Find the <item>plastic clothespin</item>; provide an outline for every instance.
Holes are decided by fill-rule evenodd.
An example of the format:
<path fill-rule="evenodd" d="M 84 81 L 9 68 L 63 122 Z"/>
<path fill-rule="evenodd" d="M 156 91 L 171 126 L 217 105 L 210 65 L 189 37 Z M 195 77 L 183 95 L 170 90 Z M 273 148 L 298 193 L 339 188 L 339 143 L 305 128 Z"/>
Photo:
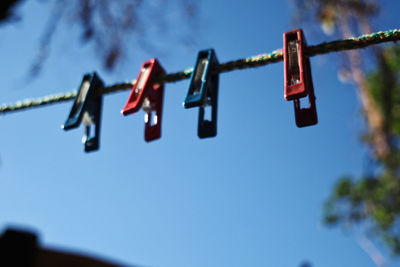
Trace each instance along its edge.
<path fill-rule="evenodd" d="M 313 86 L 310 62 L 309 58 L 304 55 L 304 51 L 307 46 L 303 32 L 301 29 L 297 29 L 284 34 L 284 63 L 285 85 L 285 89 L 284 96 L 286 100 L 294 100 L 296 124 L 298 127 L 302 127 L 314 125 L 318 123 L 318 119 L 316 110 L 314 89 Z M 308 95 L 309 107 L 301 108 L 300 103 L 300 98 L 307 97 Z"/>
<path fill-rule="evenodd" d="M 165 71 L 156 59 L 154 58 L 143 63 L 139 74 L 129 96 L 127 103 L 121 112 L 124 116 L 135 113 L 142 108 L 145 110 L 145 140 L 148 142 L 157 139 L 161 137 L 161 132 L 162 114 L 164 91 L 164 83 L 156 81 L 156 78 L 165 75 Z"/>
<path fill-rule="evenodd" d="M 85 134 L 82 139 L 84 146 L 85 152 L 95 151 L 99 149 L 101 113 L 102 105 L 102 90 L 104 86 L 102 81 L 94 71 L 93 73 L 84 75 L 83 79 L 68 118 L 62 128 L 65 130 L 69 130 L 78 127 L 82 121 L 86 127 Z M 94 136 L 90 136 L 91 130 L 91 125 L 95 124 Z"/>
<path fill-rule="evenodd" d="M 188 93 L 184 102 L 184 107 L 186 108 L 199 107 L 198 136 L 201 138 L 213 137 L 217 135 L 217 117 L 218 91 L 219 75 L 211 72 L 219 64 L 215 53 L 213 49 L 199 51 L 196 64 L 192 73 Z M 211 106 L 211 121 L 205 119 L 205 110 L 206 106 Z"/>

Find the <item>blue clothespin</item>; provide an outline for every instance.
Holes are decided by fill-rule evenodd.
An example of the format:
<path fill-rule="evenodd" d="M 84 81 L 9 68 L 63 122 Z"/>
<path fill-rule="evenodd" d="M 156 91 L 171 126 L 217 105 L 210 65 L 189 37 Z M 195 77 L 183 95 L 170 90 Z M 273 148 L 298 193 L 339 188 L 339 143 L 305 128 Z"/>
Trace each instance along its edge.
<path fill-rule="evenodd" d="M 186 108 L 199 107 L 198 136 L 201 138 L 213 137 L 217 135 L 217 115 L 218 93 L 219 74 L 212 73 L 215 68 L 219 64 L 217 58 L 213 49 L 199 51 L 195 67 L 192 73 L 188 93 L 184 102 L 184 107 Z M 204 119 L 206 105 L 207 106 L 211 106 L 211 121 Z"/>
<path fill-rule="evenodd" d="M 102 81 L 94 71 L 93 73 L 84 75 L 83 79 L 68 118 L 62 128 L 65 130 L 69 130 L 78 127 L 82 121 L 85 124 L 86 128 L 82 141 L 84 144 L 85 152 L 95 151 L 99 149 L 100 123 L 101 119 L 102 97 L 102 90 L 104 86 Z M 94 136 L 90 136 L 91 127 L 94 123 L 95 127 Z"/>

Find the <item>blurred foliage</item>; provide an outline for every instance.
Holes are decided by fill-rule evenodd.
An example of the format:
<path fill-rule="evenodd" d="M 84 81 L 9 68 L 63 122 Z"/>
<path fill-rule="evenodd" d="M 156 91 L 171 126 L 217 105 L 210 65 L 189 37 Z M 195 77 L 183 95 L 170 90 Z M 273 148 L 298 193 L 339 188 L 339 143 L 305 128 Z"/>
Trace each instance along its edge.
<path fill-rule="evenodd" d="M 368 89 L 381 112 L 384 118 L 385 131 L 390 134 L 391 146 L 391 152 L 386 159 L 380 159 L 378 163 L 380 167 L 377 174 L 355 180 L 350 177 L 344 177 L 339 180 L 335 187 L 331 197 L 326 203 L 325 208 L 324 222 L 328 225 L 351 225 L 355 223 L 366 222 L 371 223 L 373 232 L 380 235 L 395 255 L 400 255 L 400 141 L 400 45 L 395 45 L 385 48 L 379 57 L 379 61 L 375 70 L 367 76 Z M 368 136 L 364 140 L 368 143 Z"/>
<path fill-rule="evenodd" d="M 197 17 L 199 1 L 191 0 L 151 0 L 147 1 L 141 0 L 60 0 L 54 1 L 42 0 L 38 2 L 51 12 L 44 13 L 48 20 L 42 32 L 36 57 L 32 64 L 30 72 L 31 76 L 35 76 L 39 74 L 49 56 L 54 35 L 59 32 L 65 33 L 65 26 L 78 28 L 81 36 L 71 37 L 79 41 L 93 45 L 96 56 L 100 58 L 105 69 L 111 71 L 120 63 L 128 52 L 129 45 L 133 40 L 145 50 L 155 51 L 155 41 L 148 38 L 148 33 L 157 30 L 161 34 L 177 33 L 176 29 L 170 32 L 168 28 L 182 25 L 179 32 L 183 32 L 178 38 L 181 43 L 191 43 L 190 34 L 193 30 Z M 20 7 L 17 3 L 25 3 L 29 1 L 19 0 L 2 0 L 0 6 L 0 22 L 12 22 L 15 6 Z M 170 11 L 174 11 L 174 20 L 171 19 Z M 178 24 L 175 20 L 182 22 Z"/>
<path fill-rule="evenodd" d="M 381 113 L 384 117 L 385 123 L 385 130 L 395 137 L 400 135 L 400 84 L 399 80 L 400 74 L 400 47 L 397 45 L 385 49 L 382 54 L 379 55 L 379 68 L 368 76 L 368 89 Z"/>
<path fill-rule="evenodd" d="M 0 23 L 9 22 L 9 21 L 14 19 L 15 20 L 16 18 L 14 10 L 16 7 L 22 0 L 3 0 L 1 1 L 0 2 Z"/>
<path fill-rule="evenodd" d="M 309 21 L 311 19 L 316 19 L 320 24 L 323 30 L 327 34 L 332 34 L 344 18 L 344 16 L 350 16 L 354 19 L 352 22 L 354 29 L 359 22 L 359 21 L 373 16 L 377 14 L 380 9 L 375 1 L 367 0 L 294 0 L 298 12 L 296 12 L 296 20 L 301 21 Z"/>
<path fill-rule="evenodd" d="M 188 25 L 193 26 L 193 22 L 197 18 L 198 2 L 193 0 L 153 0 L 149 1 L 137 0 L 61 0 L 55 1 L 43 0 L 45 4 L 52 5 L 52 11 L 49 20 L 43 33 L 37 58 L 32 66 L 31 73 L 34 76 L 39 73 L 48 55 L 51 42 L 53 36 L 59 28 L 60 23 L 80 27 L 81 33 L 81 41 L 85 43 L 92 43 L 95 47 L 96 54 L 100 54 L 105 69 L 110 71 L 114 69 L 117 64 L 122 61 L 124 56 L 128 52 L 129 45 L 133 40 L 137 41 L 143 48 L 154 52 L 155 48 L 155 42 L 148 39 L 147 34 L 157 29 L 164 34 L 168 33 L 169 27 L 175 26 L 168 17 L 169 11 L 173 10 L 186 22 L 179 25 Z"/>
<path fill-rule="evenodd" d="M 331 226 L 342 225 L 346 229 L 356 224 L 363 227 L 366 232 L 376 234 L 389 246 L 394 255 L 400 255 L 400 103 L 400 45 L 395 45 L 384 48 L 375 47 L 363 55 L 375 60 L 374 71 L 363 77 L 364 81 L 356 83 L 359 94 L 369 98 L 371 102 L 363 102 L 374 106 L 382 122 L 379 126 L 388 146 L 388 152 L 384 157 L 373 154 L 376 167 L 372 175 L 366 175 L 357 179 L 350 176 L 342 177 L 337 183 L 329 199 L 325 204 L 324 213 L 324 224 Z M 370 21 L 379 11 L 379 2 L 375 0 L 293 0 L 297 8 L 297 17 L 300 21 L 307 22 L 312 26 L 319 25 L 326 34 L 336 34 L 341 37 L 373 31 Z M 349 56 L 341 58 L 348 73 L 356 66 L 360 71 L 364 72 L 360 56 L 357 62 L 350 62 L 353 58 Z M 373 142 L 376 136 L 367 128 L 362 140 L 371 148 L 378 144 Z M 369 106 L 363 106 L 364 112 L 368 112 Z M 363 89 L 364 84 L 366 88 L 366 95 Z M 371 119 L 366 121 L 371 124 Z"/>

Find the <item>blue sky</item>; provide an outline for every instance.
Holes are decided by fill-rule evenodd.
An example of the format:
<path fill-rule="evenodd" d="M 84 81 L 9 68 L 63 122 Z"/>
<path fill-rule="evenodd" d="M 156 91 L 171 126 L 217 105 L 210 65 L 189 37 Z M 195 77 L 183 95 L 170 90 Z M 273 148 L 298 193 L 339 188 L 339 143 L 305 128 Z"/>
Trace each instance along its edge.
<path fill-rule="evenodd" d="M 84 128 L 64 132 L 60 127 L 67 118 L 72 102 L 1 116 L 0 147 L 0 227 L 15 226 L 32 229 L 39 232 L 43 246 L 64 248 L 100 255 L 126 263 L 148 266 L 179 267 L 299 266 L 306 259 L 316 266 L 376 266 L 357 242 L 360 234 L 345 235 L 340 229 L 329 230 L 321 225 L 322 206 L 337 178 L 345 174 L 361 175 L 368 164 L 365 149 L 359 142 L 362 126 L 358 99 L 354 87 L 339 82 L 337 78 L 338 57 L 332 54 L 311 59 L 319 120 L 318 126 L 299 129 L 295 126 L 293 104 L 283 99 L 283 64 L 279 63 L 257 68 L 220 74 L 218 132 L 217 138 L 197 139 L 197 109 L 185 110 L 182 106 L 188 87 L 188 80 L 166 85 L 162 136 L 160 140 L 150 143 L 144 141 L 143 111 L 133 116 L 122 117 L 120 113 L 129 95 L 128 91 L 104 96 L 100 152 L 85 154 L 81 142 Z M 290 24 L 293 11 L 289 1 L 255 1 L 247 2 L 202 0 L 200 6 L 200 20 L 192 35 L 196 43 L 189 47 L 181 45 L 177 37 L 183 30 L 179 21 L 174 22 L 170 35 L 159 37 L 157 30 L 150 29 L 149 38 L 160 48 L 153 52 L 142 48 L 136 43 L 129 44 L 127 59 L 111 74 L 103 70 L 94 48 L 77 43 L 78 29 L 65 27 L 55 37 L 50 56 L 42 74 L 34 81 L 27 81 L 25 75 L 34 57 L 41 32 L 46 22 L 49 9 L 38 1 L 27 1 L 21 11 L 23 21 L 0 28 L 0 71 L 2 77 L 1 102 L 5 103 L 77 89 L 84 74 L 96 70 L 107 85 L 135 79 L 142 62 L 156 56 L 168 73 L 193 67 L 198 50 L 214 48 L 220 62 L 266 53 L 282 47 L 282 34 L 299 26 Z M 374 23 L 376 30 L 387 30 L 400 27 L 394 11 L 399 9 L 399 3 L 387 0 L 382 2 L 382 14 Z M 315 44 L 332 38 L 304 28 L 308 44 Z M 390 258 L 380 243 L 376 242 L 377 247 L 384 253 L 389 266 L 397 266 L 400 262 Z M 169 19 L 177 19 L 171 7 Z"/>

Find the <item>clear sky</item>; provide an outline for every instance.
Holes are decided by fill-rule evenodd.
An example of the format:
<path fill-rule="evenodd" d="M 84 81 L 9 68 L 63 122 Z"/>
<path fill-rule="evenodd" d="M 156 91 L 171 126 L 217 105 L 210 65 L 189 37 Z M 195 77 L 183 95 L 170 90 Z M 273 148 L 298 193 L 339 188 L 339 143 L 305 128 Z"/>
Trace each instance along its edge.
<path fill-rule="evenodd" d="M 71 108 L 71 102 L 0 116 L 0 227 L 15 226 L 32 229 L 39 233 L 44 246 L 65 248 L 100 255 L 126 263 L 146 266 L 191 267 L 297 266 L 306 259 L 316 266 L 332 267 L 347 266 L 376 266 L 359 244 L 360 233 L 346 235 L 339 229 L 330 230 L 321 225 L 322 207 L 337 179 L 344 174 L 359 175 L 369 169 L 365 149 L 359 141 L 362 127 L 359 104 L 354 87 L 339 82 L 337 78 L 338 57 L 332 54 L 311 59 L 319 120 L 318 126 L 299 129 L 295 126 L 293 104 L 283 99 L 283 63 L 251 69 L 220 74 L 218 128 L 218 137 L 200 140 L 197 136 L 198 109 L 185 110 L 182 106 L 188 87 L 188 80 L 166 85 L 162 136 L 160 140 L 150 143 L 144 141 L 143 111 L 133 116 L 123 117 L 120 113 L 129 95 L 128 91 L 104 96 L 100 151 L 88 154 L 84 153 L 81 141 L 84 128 L 65 132 L 59 127 L 64 123 Z M 2 79 L 0 102 L 4 103 L 77 89 L 84 73 L 96 70 L 107 84 L 136 79 L 141 63 L 156 56 L 168 73 L 193 67 L 198 50 L 214 48 L 220 62 L 266 53 L 282 47 L 282 34 L 299 26 L 290 24 L 293 11 L 289 1 L 217 1 L 203 0 L 200 4 L 200 19 L 192 33 L 193 45 L 183 47 L 177 37 L 182 30 L 177 22 L 167 36 L 156 37 L 157 30 L 150 34 L 150 40 L 160 48 L 155 51 L 141 48 L 136 44 L 128 45 L 127 60 L 111 74 L 104 71 L 93 47 L 79 45 L 78 29 L 66 27 L 55 36 L 50 58 L 38 79 L 26 82 L 25 75 L 35 55 L 39 37 L 47 20 L 49 10 L 37 1 L 27 1 L 21 11 L 22 21 L 0 28 L 0 71 Z M 376 30 L 387 30 L 400 27 L 395 13 L 400 7 L 398 1 L 380 0 L 383 15 L 374 21 Z M 333 38 L 305 28 L 308 44 L 316 44 Z M 376 245 L 385 256 L 389 267 L 398 266 L 399 262 L 391 258 L 377 241 Z M 176 15 L 171 8 L 169 17 L 174 20 Z"/>

